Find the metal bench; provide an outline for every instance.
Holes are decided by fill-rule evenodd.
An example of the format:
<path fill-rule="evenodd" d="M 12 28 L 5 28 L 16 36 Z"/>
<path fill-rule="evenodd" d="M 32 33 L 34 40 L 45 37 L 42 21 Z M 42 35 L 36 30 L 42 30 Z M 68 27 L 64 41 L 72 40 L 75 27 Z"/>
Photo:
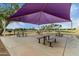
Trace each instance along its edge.
<path fill-rule="evenodd" d="M 51 38 L 48 40 L 46 41 L 48 42 L 50 47 L 54 47 L 52 45 L 53 42 L 56 43 L 56 38 Z"/>

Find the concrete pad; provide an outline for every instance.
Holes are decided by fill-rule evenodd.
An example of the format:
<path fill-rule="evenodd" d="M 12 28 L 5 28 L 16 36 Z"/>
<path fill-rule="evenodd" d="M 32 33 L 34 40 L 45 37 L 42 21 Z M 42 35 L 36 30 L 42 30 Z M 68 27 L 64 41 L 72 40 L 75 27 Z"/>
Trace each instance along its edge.
<path fill-rule="evenodd" d="M 1 39 L 5 46 L 8 50 L 10 54 L 10 55 L 15 56 L 60 56 L 65 55 L 66 56 L 79 55 L 79 51 L 78 53 L 79 47 L 79 41 L 75 36 L 71 36 L 67 35 L 69 36 L 65 36 L 57 39 L 57 43 L 53 43 L 52 46 L 54 47 L 49 47 L 49 45 L 48 44 L 44 45 L 41 43 L 39 45 L 37 38 L 36 40 L 36 36 L 34 37 L 35 36 L 31 37 L 21 37 L 11 36 L 13 37 L 9 36 L 5 37 L 1 37 Z"/>

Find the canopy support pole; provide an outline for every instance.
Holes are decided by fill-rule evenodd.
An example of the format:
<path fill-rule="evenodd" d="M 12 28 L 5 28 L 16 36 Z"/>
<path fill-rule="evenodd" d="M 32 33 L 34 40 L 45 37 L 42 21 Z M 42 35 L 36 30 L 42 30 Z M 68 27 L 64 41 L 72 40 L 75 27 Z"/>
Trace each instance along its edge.
<path fill-rule="evenodd" d="M 73 24 L 71 20 L 71 30 L 73 28 Z"/>

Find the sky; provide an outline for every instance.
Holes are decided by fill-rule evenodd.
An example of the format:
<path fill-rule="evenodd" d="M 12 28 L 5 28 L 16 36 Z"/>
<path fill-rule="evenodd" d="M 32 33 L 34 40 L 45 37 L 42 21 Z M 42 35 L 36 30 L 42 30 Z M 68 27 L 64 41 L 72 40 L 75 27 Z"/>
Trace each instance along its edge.
<path fill-rule="evenodd" d="M 71 10 L 71 18 L 73 25 L 73 27 L 79 27 L 79 3 L 77 4 L 73 4 Z"/>
<path fill-rule="evenodd" d="M 78 24 L 79 20 L 79 3 L 73 3 L 71 7 L 70 18 L 71 16 L 72 24 L 73 24 L 72 27 L 75 28 L 79 27 L 79 22 Z M 28 28 L 38 28 L 40 26 L 37 25 L 26 23 L 19 22 L 19 25 L 20 23 L 23 27 Z M 64 22 L 62 23 L 58 23 L 56 24 L 61 24 L 63 28 L 71 28 L 71 22 Z M 0 7 L 4 7 L 5 9 L 6 5 L 4 4 L 0 4 Z M 10 28 L 14 26 L 9 26 Z M 21 7 L 23 4 L 20 4 Z M 18 26 L 17 23 L 16 26 Z M 7 5 L 8 5 L 8 4 L 7 3 Z"/>

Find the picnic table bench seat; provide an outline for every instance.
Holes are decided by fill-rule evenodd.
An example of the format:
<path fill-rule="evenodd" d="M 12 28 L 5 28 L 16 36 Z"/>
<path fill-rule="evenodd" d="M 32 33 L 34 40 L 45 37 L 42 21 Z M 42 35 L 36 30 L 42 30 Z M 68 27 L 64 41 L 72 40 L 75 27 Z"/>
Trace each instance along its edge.
<path fill-rule="evenodd" d="M 50 47 L 52 47 L 52 43 L 56 43 L 56 38 L 51 38 L 48 40 L 46 41 L 48 42 Z"/>

